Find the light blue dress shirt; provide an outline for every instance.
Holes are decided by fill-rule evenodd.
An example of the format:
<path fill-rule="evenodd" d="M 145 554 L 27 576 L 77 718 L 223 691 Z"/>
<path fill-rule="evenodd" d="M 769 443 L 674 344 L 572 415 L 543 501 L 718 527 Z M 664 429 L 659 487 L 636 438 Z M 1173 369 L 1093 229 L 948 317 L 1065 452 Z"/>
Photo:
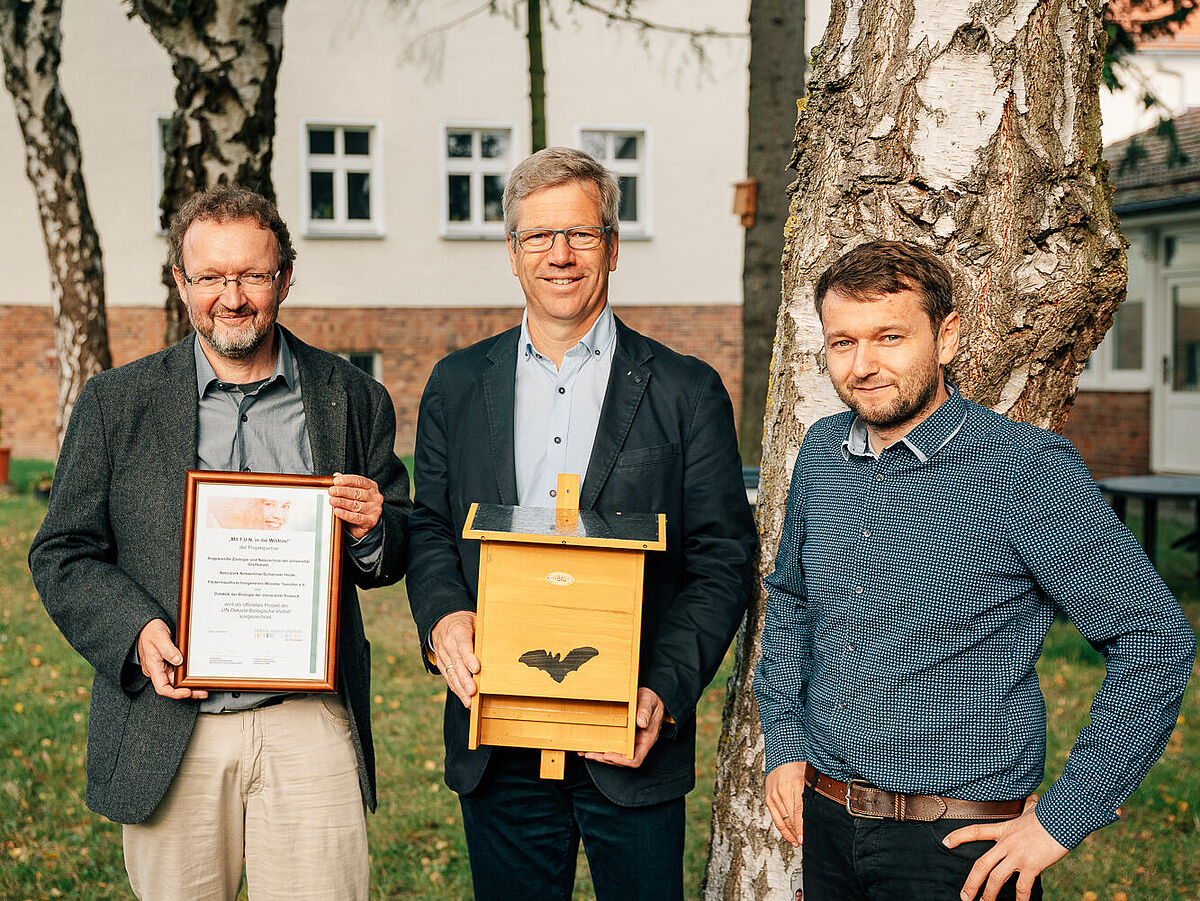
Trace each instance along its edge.
<path fill-rule="evenodd" d="M 616 342 L 615 316 L 607 304 L 590 330 L 563 358 L 561 369 L 534 347 L 528 328 L 527 313 L 523 316 L 516 368 L 514 415 L 514 455 L 518 502 L 522 506 L 555 507 L 557 478 L 559 473 L 576 473 L 585 479 L 610 374 Z"/>

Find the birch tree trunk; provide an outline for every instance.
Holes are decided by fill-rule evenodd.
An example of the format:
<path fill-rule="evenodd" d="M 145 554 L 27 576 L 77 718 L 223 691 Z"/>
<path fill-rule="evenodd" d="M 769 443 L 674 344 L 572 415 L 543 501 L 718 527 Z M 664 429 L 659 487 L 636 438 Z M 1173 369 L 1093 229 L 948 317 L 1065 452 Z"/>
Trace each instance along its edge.
<path fill-rule="evenodd" d="M 1073 399 L 1078 374 L 1107 329 L 1124 292 L 1126 265 L 1101 158 L 1098 84 L 1105 43 L 1099 0 L 835 0 L 822 46 L 814 55 L 809 98 L 798 124 L 784 265 L 783 303 L 779 312 L 767 405 L 762 489 L 759 494 L 760 575 L 769 574 L 779 537 L 791 471 L 804 431 L 816 418 L 841 408 L 823 371 L 821 330 L 812 308 L 813 285 L 820 272 L 850 247 L 878 237 L 913 240 L 937 250 L 952 270 L 965 341 L 951 372 L 965 395 L 1010 417 L 1052 429 L 1061 427 Z M 738 664 L 730 686 L 719 758 L 706 898 L 789 898 L 789 874 L 800 858 L 774 834 L 762 798 L 763 745 L 750 683 L 758 654 L 764 598 L 761 593 L 739 636 Z"/>
<path fill-rule="evenodd" d="M 743 371 L 739 439 L 744 464 L 759 464 L 762 448 L 763 416 L 776 318 L 780 301 L 780 274 L 783 251 L 783 229 L 788 210 L 789 161 L 791 157 L 798 99 L 804 95 L 805 0 L 751 0 L 749 11 L 750 50 L 749 69 L 747 176 L 757 180 L 757 206 L 755 222 L 745 230 L 743 273 Z"/>
<path fill-rule="evenodd" d="M 275 129 L 275 96 L 278 71 L 282 57 L 284 0 L 129 0 L 130 12 L 145 21 L 157 42 L 168 52 L 176 80 L 175 109 L 167 134 L 163 194 L 160 201 L 161 223 L 165 229 L 181 204 L 193 193 L 220 184 L 243 185 L 274 200 L 271 170 Z M 173 344 L 186 335 L 191 327 L 167 263 L 163 267 L 163 283 L 167 290 L 165 343 Z"/>
<path fill-rule="evenodd" d="M 34 189 L 50 267 L 58 377 L 57 436 L 60 444 L 78 394 L 89 377 L 112 366 L 107 330 L 102 255 L 98 236 L 91 216 L 82 170 L 82 154 L 73 118 L 58 79 L 61 42 L 61 0 L 0 0 L 0 47 L 3 53 L 5 85 L 13 98 L 25 146 L 25 171 Z"/>

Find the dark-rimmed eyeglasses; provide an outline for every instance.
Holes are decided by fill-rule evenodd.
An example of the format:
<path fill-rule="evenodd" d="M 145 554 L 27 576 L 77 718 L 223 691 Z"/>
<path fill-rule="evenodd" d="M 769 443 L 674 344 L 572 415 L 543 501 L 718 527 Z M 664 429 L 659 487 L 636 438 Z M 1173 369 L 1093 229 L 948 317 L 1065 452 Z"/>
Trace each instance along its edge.
<path fill-rule="evenodd" d="M 281 273 L 281 270 L 274 273 L 258 272 L 248 272 L 232 277 L 214 274 L 205 274 L 189 277 L 186 273 L 182 273 L 184 281 L 198 291 L 206 293 L 216 293 L 225 289 L 230 281 L 234 282 L 239 288 L 250 291 L 267 289 L 272 286 Z"/>
<path fill-rule="evenodd" d="M 545 252 L 552 248 L 557 235 L 563 235 L 569 247 L 575 250 L 590 250 L 599 247 L 608 233 L 612 231 L 612 227 L 608 226 L 593 227 L 589 226 L 581 226 L 564 229 L 541 229 L 537 228 L 511 231 L 510 234 L 521 250 L 529 252 Z"/>

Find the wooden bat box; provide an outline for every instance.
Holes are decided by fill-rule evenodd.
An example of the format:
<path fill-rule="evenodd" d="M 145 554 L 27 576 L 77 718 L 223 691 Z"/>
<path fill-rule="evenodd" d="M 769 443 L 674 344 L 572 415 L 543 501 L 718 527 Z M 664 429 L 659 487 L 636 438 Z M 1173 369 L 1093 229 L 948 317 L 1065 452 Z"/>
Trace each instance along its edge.
<path fill-rule="evenodd" d="M 579 476 L 559 476 L 556 508 L 473 504 L 464 526 L 463 537 L 481 539 L 475 650 L 482 666 L 476 677 L 478 693 L 470 711 L 469 748 L 491 745 L 542 749 L 542 777 L 562 779 L 567 751 L 617 752 L 631 759 L 634 749 L 642 595 L 645 552 L 666 549 L 665 515 L 578 511 Z"/>

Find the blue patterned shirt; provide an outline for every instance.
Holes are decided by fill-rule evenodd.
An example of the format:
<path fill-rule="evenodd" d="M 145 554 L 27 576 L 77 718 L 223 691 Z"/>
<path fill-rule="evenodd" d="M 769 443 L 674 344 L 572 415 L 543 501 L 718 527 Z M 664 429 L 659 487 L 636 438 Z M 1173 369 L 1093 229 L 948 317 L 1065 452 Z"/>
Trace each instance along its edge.
<path fill-rule="evenodd" d="M 1067 849 L 1116 818 L 1116 811 L 1163 751 L 1176 720 L 1195 652 L 1195 637 L 1181 609 L 1134 539 L 1106 503 L 1071 443 L 1053 433 L 1011 421 L 954 393 L 928 418 L 877 456 L 870 452 L 863 426 L 849 412 L 822 419 L 809 429 L 795 465 L 775 568 L 766 581 L 768 601 L 755 686 L 764 735 L 767 772 L 786 762 L 804 761 L 839 780 L 863 779 L 884 789 L 978 800 L 1022 799 L 1042 780 L 1046 741 L 1045 707 L 1034 666 L 1055 613 L 1064 613 L 1106 660 L 1107 675 L 1062 775 L 1039 800 L 1035 813 L 1048 832 Z"/>

